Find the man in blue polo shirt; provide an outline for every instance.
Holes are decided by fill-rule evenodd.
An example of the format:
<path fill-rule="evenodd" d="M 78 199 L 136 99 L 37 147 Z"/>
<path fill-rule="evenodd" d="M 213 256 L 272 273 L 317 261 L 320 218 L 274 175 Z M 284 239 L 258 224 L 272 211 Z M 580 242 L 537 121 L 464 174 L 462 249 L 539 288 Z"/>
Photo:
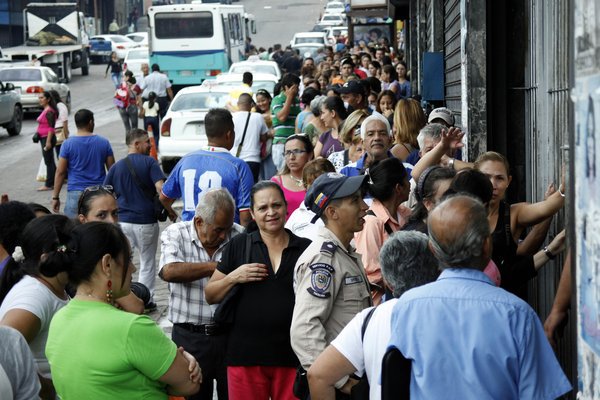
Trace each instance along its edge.
<path fill-rule="evenodd" d="M 233 197 L 236 203 L 235 221 L 245 226 L 250 222 L 251 218 L 249 211 L 250 205 L 250 191 L 254 183 L 252 172 L 244 161 L 230 154 L 235 138 L 234 124 L 231 114 L 227 109 L 212 109 L 207 113 L 204 122 L 208 144 L 205 148 L 188 154 L 179 161 L 163 186 L 160 197 L 161 201 L 168 210 L 177 198 L 182 198 L 183 202 L 182 221 L 191 221 L 194 217 L 196 206 L 201 196 L 211 188 L 226 188 Z"/>
<path fill-rule="evenodd" d="M 517 297 L 496 286 L 483 272 L 491 257 L 492 243 L 486 209 L 480 201 L 471 197 L 458 195 L 445 200 L 431 212 L 428 220 L 429 245 L 443 270 L 437 281 L 405 292 L 395 305 L 392 313 L 390 346 L 397 349 L 413 363 L 410 387 L 410 399 L 556 399 L 572 389 L 564 374 L 547 339 L 538 316 L 529 305 Z"/>

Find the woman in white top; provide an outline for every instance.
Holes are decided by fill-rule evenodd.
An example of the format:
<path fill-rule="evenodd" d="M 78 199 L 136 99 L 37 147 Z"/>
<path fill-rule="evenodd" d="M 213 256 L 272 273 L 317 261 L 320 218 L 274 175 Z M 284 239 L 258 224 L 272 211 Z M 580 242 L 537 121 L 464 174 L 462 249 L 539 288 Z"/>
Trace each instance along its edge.
<path fill-rule="evenodd" d="M 151 91 L 148 95 L 148 100 L 143 103 L 141 111 L 139 115 L 140 118 L 143 118 L 144 125 L 144 129 L 147 130 L 150 125 L 152 128 L 152 135 L 154 138 L 155 145 L 158 150 L 158 143 L 160 134 L 159 129 L 159 116 L 160 106 L 157 100 L 157 96 L 155 92 Z"/>
<path fill-rule="evenodd" d="M 50 90 L 49 93 L 56 103 L 58 112 L 58 116 L 55 122 L 55 133 L 57 140 L 55 148 L 56 154 L 59 158 L 61 145 L 69 136 L 69 131 L 68 122 L 69 110 L 67 105 L 63 101 L 60 97 L 59 93 L 55 90 Z"/>
<path fill-rule="evenodd" d="M 70 235 L 75 223 L 64 215 L 49 215 L 31 220 L 22 232 L 21 247 L 17 246 L 11 260 L 5 268 L 0 287 L 0 325 L 9 326 L 19 331 L 28 342 L 36 364 L 42 385 L 41 397 L 51 399 L 55 398 L 48 361 L 45 354 L 45 349 L 50 322 L 55 313 L 67 304 L 69 298 L 65 290 L 68 280 L 66 269 L 69 265 L 66 244 L 70 239 Z"/>

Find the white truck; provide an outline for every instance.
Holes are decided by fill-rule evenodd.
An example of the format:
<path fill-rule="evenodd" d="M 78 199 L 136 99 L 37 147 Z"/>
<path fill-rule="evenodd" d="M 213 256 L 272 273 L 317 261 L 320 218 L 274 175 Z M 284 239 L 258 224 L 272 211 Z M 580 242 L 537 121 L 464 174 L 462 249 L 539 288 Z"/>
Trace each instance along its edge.
<path fill-rule="evenodd" d="M 85 28 L 84 14 L 78 11 L 77 3 L 29 3 L 23 11 L 24 23 L 24 44 L 17 47 L 3 48 L 1 53 L 2 61 L 19 62 L 33 61 L 35 56 L 40 63 L 53 69 L 62 81 L 70 82 L 73 69 L 81 68 L 82 75 L 89 75 L 89 38 Z"/>

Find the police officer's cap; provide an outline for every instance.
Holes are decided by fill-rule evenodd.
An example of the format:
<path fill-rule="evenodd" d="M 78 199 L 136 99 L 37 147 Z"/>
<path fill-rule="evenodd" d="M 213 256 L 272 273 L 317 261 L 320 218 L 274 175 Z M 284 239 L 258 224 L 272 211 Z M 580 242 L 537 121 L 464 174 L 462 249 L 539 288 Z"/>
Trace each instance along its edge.
<path fill-rule="evenodd" d="M 362 175 L 350 177 L 337 173 L 330 172 L 321 175 L 313 182 L 306 195 L 305 200 L 305 204 L 307 208 L 313 211 L 316 215 L 311 221 L 313 224 L 320 217 L 331 200 L 338 199 L 350 196 L 359 190 L 363 185 L 367 177 L 366 175 Z"/>

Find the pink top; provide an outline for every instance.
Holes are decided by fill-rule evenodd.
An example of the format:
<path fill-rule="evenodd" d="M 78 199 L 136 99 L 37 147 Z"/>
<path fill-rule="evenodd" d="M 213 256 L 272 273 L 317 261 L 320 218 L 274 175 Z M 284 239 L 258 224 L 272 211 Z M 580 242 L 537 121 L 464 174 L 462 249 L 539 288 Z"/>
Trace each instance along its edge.
<path fill-rule="evenodd" d="M 292 191 L 286 188 L 283 184 L 281 176 L 278 175 L 271 178 L 271 180 L 279 185 L 282 189 L 284 193 L 284 196 L 287 202 L 287 209 L 286 222 L 292 212 L 296 210 L 304 200 L 306 194 L 306 190 Z"/>
<path fill-rule="evenodd" d="M 365 223 L 362 230 L 354 234 L 354 243 L 356 248 L 356 252 L 362 255 L 362 260 L 369 282 L 383 287 L 383 281 L 379 261 L 379 255 L 382 245 L 389 236 L 385 229 L 386 223 L 395 232 L 399 230 L 406 224 L 411 213 L 410 209 L 403 206 L 398 206 L 397 215 L 392 217 L 385 206 L 378 199 L 373 199 L 370 209 L 376 216 L 370 215 L 365 216 Z M 372 296 L 375 305 L 380 303 L 383 292 L 373 290 Z"/>
<path fill-rule="evenodd" d="M 50 126 L 48 122 L 47 115 L 48 111 L 53 112 L 55 116 L 56 121 L 56 113 L 51 107 L 46 107 L 42 112 L 37 119 L 38 124 L 37 131 L 41 139 L 47 137 L 50 132 L 54 132 L 55 130 L 54 126 Z"/>

